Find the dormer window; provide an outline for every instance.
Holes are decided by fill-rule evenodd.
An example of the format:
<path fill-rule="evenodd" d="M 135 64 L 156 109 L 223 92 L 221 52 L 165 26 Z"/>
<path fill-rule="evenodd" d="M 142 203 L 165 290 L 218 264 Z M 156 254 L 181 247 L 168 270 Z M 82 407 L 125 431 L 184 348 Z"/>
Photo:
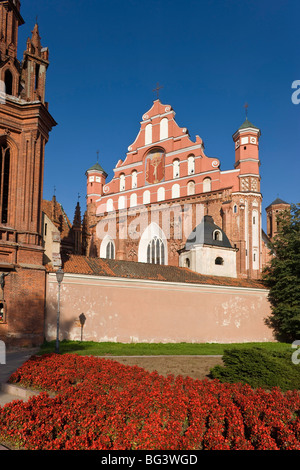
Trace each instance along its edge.
<path fill-rule="evenodd" d="M 219 230 L 215 230 L 213 234 L 213 240 L 218 241 L 222 241 L 222 232 Z"/>

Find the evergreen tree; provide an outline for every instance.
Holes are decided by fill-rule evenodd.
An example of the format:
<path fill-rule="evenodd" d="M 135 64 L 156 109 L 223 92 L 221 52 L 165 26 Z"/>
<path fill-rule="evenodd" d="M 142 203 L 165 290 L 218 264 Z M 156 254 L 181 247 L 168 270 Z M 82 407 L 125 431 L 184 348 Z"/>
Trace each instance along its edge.
<path fill-rule="evenodd" d="M 300 339 L 300 204 L 291 204 L 291 211 L 284 211 L 278 215 L 277 220 L 278 231 L 270 245 L 272 256 L 271 262 L 265 270 L 263 276 L 265 282 L 269 290 L 269 299 L 271 306 L 272 312 L 270 316 L 267 320 L 267 324 L 272 327 L 278 339 L 289 342 Z"/>

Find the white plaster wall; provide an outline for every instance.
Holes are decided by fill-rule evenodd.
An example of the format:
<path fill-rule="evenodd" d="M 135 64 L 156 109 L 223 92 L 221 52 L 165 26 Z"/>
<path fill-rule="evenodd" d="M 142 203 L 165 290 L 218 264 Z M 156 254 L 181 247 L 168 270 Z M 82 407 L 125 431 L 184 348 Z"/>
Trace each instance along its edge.
<path fill-rule="evenodd" d="M 180 256 L 180 266 L 182 267 L 186 266 L 186 258 L 188 258 L 190 262 L 190 269 L 201 274 L 208 275 L 231 277 L 235 278 L 237 277 L 236 262 L 236 253 L 234 250 L 218 247 L 207 246 L 199 245 L 200 246 L 195 246 L 187 253 L 182 253 Z M 223 265 L 215 265 L 215 259 L 220 256 L 224 261 Z"/>
<path fill-rule="evenodd" d="M 272 331 L 265 325 L 265 319 L 270 313 L 270 307 L 267 298 L 267 290 L 246 288 L 136 280 L 69 274 L 65 274 L 61 289 L 60 339 L 81 340 L 80 314 L 84 313 L 86 319 L 83 329 L 83 340 L 89 341 L 138 342 L 218 342 L 223 343 L 240 342 L 273 341 Z M 56 339 L 57 285 L 55 274 L 47 274 L 46 326 L 45 333 L 47 341 Z"/>

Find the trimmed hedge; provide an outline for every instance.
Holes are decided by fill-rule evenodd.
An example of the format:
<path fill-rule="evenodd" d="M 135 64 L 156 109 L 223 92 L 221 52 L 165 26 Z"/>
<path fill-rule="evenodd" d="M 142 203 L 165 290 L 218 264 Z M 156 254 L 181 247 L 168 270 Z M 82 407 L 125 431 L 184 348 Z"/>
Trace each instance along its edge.
<path fill-rule="evenodd" d="M 217 379 L 224 383 L 239 383 L 247 384 L 254 388 L 260 387 L 266 389 L 270 389 L 274 387 L 279 387 L 282 391 L 300 389 L 300 365 L 293 364 L 292 359 L 292 351 L 268 351 L 262 348 L 242 349 L 238 349 L 225 349 L 223 357 L 224 366 L 215 366 L 210 372 L 211 378 Z"/>

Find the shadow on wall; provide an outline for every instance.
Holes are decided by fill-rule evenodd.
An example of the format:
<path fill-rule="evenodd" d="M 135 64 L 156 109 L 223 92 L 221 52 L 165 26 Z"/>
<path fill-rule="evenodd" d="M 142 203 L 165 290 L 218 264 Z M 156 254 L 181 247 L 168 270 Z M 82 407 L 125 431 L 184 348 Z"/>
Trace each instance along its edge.
<path fill-rule="evenodd" d="M 86 317 L 83 312 L 78 316 L 77 314 L 75 318 L 68 320 L 64 319 L 61 313 L 64 307 L 61 307 L 59 321 L 59 340 L 69 340 L 74 339 L 74 329 L 76 332 L 76 336 L 78 341 L 84 341 L 84 326 L 86 322 Z M 47 341 L 56 339 L 57 331 L 57 315 L 58 305 L 57 300 L 54 302 L 48 303 L 46 307 L 46 323 L 45 328 L 46 332 L 45 336 Z"/>

